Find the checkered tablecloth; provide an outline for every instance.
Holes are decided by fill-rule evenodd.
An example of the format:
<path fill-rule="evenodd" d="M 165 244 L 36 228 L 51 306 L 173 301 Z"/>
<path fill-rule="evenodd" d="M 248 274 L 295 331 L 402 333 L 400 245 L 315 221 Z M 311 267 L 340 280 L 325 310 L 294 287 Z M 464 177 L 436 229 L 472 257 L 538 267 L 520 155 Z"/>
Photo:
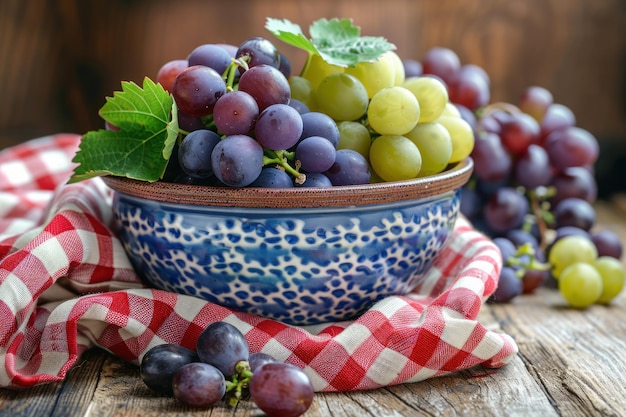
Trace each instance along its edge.
<path fill-rule="evenodd" d="M 488 329 L 478 319 L 479 310 L 495 288 L 501 265 L 500 255 L 494 244 L 462 218 L 458 220 L 447 247 L 437 259 L 427 278 L 411 295 L 386 297 L 354 321 L 303 327 L 298 327 L 231 310 L 199 299 L 145 287 L 133 270 L 120 242 L 112 232 L 111 192 L 99 178 L 70 185 L 65 184 L 73 168 L 71 161 L 80 140 L 78 135 L 62 134 L 32 140 L 0 152 L 0 361 L 0 387 L 16 389 L 62 380 L 86 349 L 97 345 L 130 362 L 138 363 L 148 349 L 159 343 L 178 343 L 193 349 L 198 335 L 207 324 L 217 320 L 225 320 L 235 325 L 244 333 L 252 351 L 262 351 L 303 368 L 312 380 L 316 391 L 350 391 L 418 381 L 479 365 L 495 368 L 503 366 L 517 354 L 517 346 L 509 335 Z"/>

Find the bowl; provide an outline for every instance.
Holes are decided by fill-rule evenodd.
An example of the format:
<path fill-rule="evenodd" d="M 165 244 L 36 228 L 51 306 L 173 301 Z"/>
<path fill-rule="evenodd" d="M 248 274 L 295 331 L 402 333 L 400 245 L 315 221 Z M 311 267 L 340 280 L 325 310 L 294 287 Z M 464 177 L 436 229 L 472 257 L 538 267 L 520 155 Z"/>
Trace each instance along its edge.
<path fill-rule="evenodd" d="M 306 325 L 351 319 L 385 296 L 406 294 L 418 285 L 449 238 L 459 211 L 461 186 L 468 182 L 474 163 L 468 158 L 439 174 L 414 180 L 322 188 L 237 188 L 155 182 L 151 183 L 113 176 L 102 178 L 113 191 L 113 210 L 120 239 L 136 271 L 150 287 L 195 296 L 226 307 L 295 325 Z"/>

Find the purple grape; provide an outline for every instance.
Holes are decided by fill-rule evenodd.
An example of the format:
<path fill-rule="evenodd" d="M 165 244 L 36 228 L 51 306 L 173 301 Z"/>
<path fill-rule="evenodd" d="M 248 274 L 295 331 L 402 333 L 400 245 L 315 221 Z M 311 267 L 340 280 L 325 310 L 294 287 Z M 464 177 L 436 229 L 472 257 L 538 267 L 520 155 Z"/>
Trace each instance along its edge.
<path fill-rule="evenodd" d="M 475 145 L 472 151 L 471 156 L 475 162 L 474 167 L 474 172 L 477 178 L 490 182 L 496 182 L 504 180 L 508 178 L 511 172 L 513 164 L 511 157 L 502 144 L 498 135 L 494 133 L 484 133 L 477 138 Z"/>
<path fill-rule="evenodd" d="M 329 169 L 335 161 L 336 155 L 336 150 L 332 143 L 326 138 L 319 136 L 313 136 L 303 139 L 295 148 L 296 158 L 301 164 L 301 168 L 308 173 L 316 172 L 320 173 Z"/>
<path fill-rule="evenodd" d="M 564 128 L 571 127 L 576 125 L 576 119 L 574 113 L 567 107 L 558 103 L 554 103 L 549 106 L 540 122 L 540 142 L 543 143 L 550 134 Z"/>
<path fill-rule="evenodd" d="M 457 54 L 451 49 L 443 47 L 433 47 L 427 51 L 422 60 L 422 73 L 435 75 L 442 79 L 444 82 L 448 83 L 453 76 L 460 70 L 461 66 L 460 60 Z"/>
<path fill-rule="evenodd" d="M 290 364 L 277 362 L 264 364 L 254 372 L 249 384 L 250 395 L 253 402 L 264 412 L 269 416 L 278 417 L 298 417 L 307 411 L 312 403 L 314 396 L 314 389 L 307 375 L 299 368 Z"/>
<path fill-rule="evenodd" d="M 598 251 L 598 256 L 609 256 L 617 259 L 621 259 L 623 252 L 623 246 L 619 236 L 615 232 L 608 230 L 601 230 L 592 233 L 590 237 L 591 240 L 595 245 Z"/>
<path fill-rule="evenodd" d="M 302 114 L 310 112 L 310 110 L 307 106 L 306 104 L 299 100 L 292 98 L 289 101 L 289 105 L 298 111 L 298 113 L 302 115 Z"/>
<path fill-rule="evenodd" d="M 180 128 L 188 132 L 191 132 L 197 130 L 206 128 L 200 117 L 192 116 L 186 114 L 179 110 L 177 113 L 178 123 Z"/>
<path fill-rule="evenodd" d="M 541 286 L 545 284 L 551 276 L 550 271 L 545 270 L 531 269 L 527 269 L 521 279 L 522 283 L 522 292 L 526 294 L 531 293 L 536 289 Z"/>
<path fill-rule="evenodd" d="M 275 358 L 268 354 L 261 352 L 256 352 L 250 354 L 248 359 L 250 370 L 254 373 L 256 369 L 260 368 L 263 365 L 267 363 L 274 363 L 278 361 Z"/>
<path fill-rule="evenodd" d="M 517 249 L 515 244 L 509 239 L 504 237 L 494 237 L 493 241 L 499 249 L 501 253 L 504 263 L 509 259 L 514 257 L 516 253 Z"/>
<path fill-rule="evenodd" d="M 174 376 L 172 384 L 174 397 L 182 403 L 189 406 L 196 407 L 209 407 L 220 401 L 224 396 L 226 392 L 226 385 L 224 375 L 215 367 L 207 363 L 199 362 L 194 362 L 181 367 Z"/>
<path fill-rule="evenodd" d="M 172 384 L 174 376 L 181 367 L 190 363 L 199 361 L 198 355 L 193 351 L 177 344 L 161 344 L 154 347 L 147 351 L 142 358 L 140 365 L 140 376 L 144 383 L 152 390 L 158 393 L 169 395 L 173 395 L 173 391 Z"/>
<path fill-rule="evenodd" d="M 421 62 L 414 59 L 404 59 L 402 60 L 406 78 L 414 77 L 419 76 L 423 74 L 423 68 Z"/>
<path fill-rule="evenodd" d="M 260 175 L 263 165 L 263 149 L 259 143 L 250 137 L 245 135 L 231 135 L 221 140 L 214 148 L 211 157 L 211 164 L 213 172 L 218 179 L 223 183 L 232 187 L 244 187 L 249 185 Z"/>
<path fill-rule="evenodd" d="M 280 53 L 280 63 L 278 68 L 284 76 L 285 76 L 288 80 L 291 75 L 291 63 L 287 56 L 282 53 Z"/>
<path fill-rule="evenodd" d="M 332 187 L 333 185 L 329 178 L 325 175 L 321 173 L 317 173 L 311 172 L 313 173 L 307 173 L 305 181 L 301 184 L 295 184 L 295 186 L 304 187 Z"/>
<path fill-rule="evenodd" d="M 282 73 L 277 69 L 268 65 L 259 65 L 249 69 L 241 75 L 238 86 L 238 90 L 248 92 L 256 101 L 261 112 L 272 104 L 288 104 L 291 92 L 288 81 Z"/>
<path fill-rule="evenodd" d="M 249 360 L 249 350 L 247 342 L 241 332 L 234 326 L 226 322 L 218 321 L 211 324 L 204 329 L 198 338 L 196 348 L 198 355 L 202 361 L 212 365 L 221 371 L 224 376 L 228 378 L 237 373 L 235 366 L 240 362 Z"/>
<path fill-rule="evenodd" d="M 301 115 L 303 123 L 303 129 L 301 139 L 304 139 L 311 136 L 320 136 L 329 140 L 333 145 L 336 148 L 339 142 L 340 134 L 337 124 L 332 118 L 324 113 L 318 112 L 310 112 Z"/>
<path fill-rule="evenodd" d="M 283 170 L 272 167 L 264 167 L 261 172 L 257 179 L 250 184 L 250 187 L 271 188 L 291 188 L 294 186 L 293 181 L 291 176 Z"/>
<path fill-rule="evenodd" d="M 219 132 L 225 135 L 230 135 L 247 134 L 253 130 L 256 121 L 259 115 L 259 109 L 255 99 L 250 95 L 243 91 L 233 91 L 224 95 L 216 102 L 213 112 L 213 119 Z"/>
<path fill-rule="evenodd" d="M 548 186 L 552 178 L 552 169 L 548 155 L 544 148 L 535 144 L 531 144 L 523 154 L 518 159 L 515 163 L 514 172 L 514 177 L 520 185 L 529 189 L 533 189 L 542 186 Z"/>
<path fill-rule="evenodd" d="M 574 197 L 583 199 L 591 203 L 595 202 L 597 195 L 597 184 L 593 175 L 588 169 L 581 167 L 570 167 L 557 174 L 552 180 L 551 184 L 556 191 L 556 195 L 550 199 L 551 203 L 555 205 L 566 198 Z"/>
<path fill-rule="evenodd" d="M 520 156 L 524 154 L 530 145 L 539 143 L 540 127 L 538 122 L 530 115 L 521 112 L 512 114 L 501 124 L 500 136 L 504 147 L 513 155 Z"/>
<path fill-rule="evenodd" d="M 226 49 L 218 45 L 212 44 L 205 44 L 197 47 L 190 53 L 187 59 L 189 66 L 200 65 L 209 67 L 215 70 L 218 74 L 222 75 L 230 65 L 232 61 L 231 56 Z"/>
<path fill-rule="evenodd" d="M 449 98 L 452 103 L 459 104 L 473 111 L 488 104 L 490 99 L 490 94 L 489 83 L 483 74 L 478 72 L 472 67 L 467 68 L 464 66 L 450 77 L 444 80 L 448 86 Z"/>
<path fill-rule="evenodd" d="M 176 78 L 172 87 L 172 95 L 180 111 L 192 117 L 200 117 L 208 115 L 212 113 L 214 105 L 219 98 L 226 93 L 226 85 L 220 74 L 211 68 L 199 65 L 189 67 L 181 72 Z"/>
<path fill-rule="evenodd" d="M 245 58 L 249 68 L 264 64 L 269 65 L 279 70 L 281 58 L 280 53 L 273 43 L 267 39 L 260 37 L 254 37 L 244 41 L 239 47 L 236 54 L 236 58 Z"/>
<path fill-rule="evenodd" d="M 347 149 L 341 149 L 336 151 L 335 163 L 324 173 L 334 186 L 366 184 L 370 182 L 371 175 L 368 162 L 361 154 L 353 150 Z"/>
<path fill-rule="evenodd" d="M 487 224 L 494 232 L 503 233 L 520 227 L 529 208 L 529 204 L 524 195 L 519 192 L 515 189 L 510 187 L 502 187 L 495 192 L 491 197 L 484 208 L 484 216 Z"/>
<path fill-rule="evenodd" d="M 571 167 L 581 167 L 591 165 L 596 161 L 599 153 L 599 145 L 595 137 L 588 131 L 578 127 L 568 127 L 551 133 L 545 140 L 544 146 L 549 156 L 552 166 L 558 170 L 562 170 Z"/>
<path fill-rule="evenodd" d="M 264 148 L 272 150 L 285 150 L 290 148 L 297 143 L 301 135 L 303 127 L 302 118 L 296 109 L 286 104 L 273 104 L 264 109 L 260 114 L 256 122 L 254 130 L 256 139 Z"/>
<path fill-rule="evenodd" d="M 186 174 L 194 178 L 207 178 L 213 174 L 211 163 L 211 158 L 212 152 L 216 145 L 220 142 L 221 138 L 215 132 L 204 129 L 193 131 L 186 136 L 181 143 L 178 153 L 178 160 L 181 168 Z"/>
<path fill-rule="evenodd" d="M 532 247 L 536 249 L 539 247 L 539 243 L 536 237 L 532 233 L 527 231 L 523 229 L 513 229 L 506 232 L 506 238 L 510 240 L 517 248 L 525 244 L 529 243 Z"/>
<path fill-rule="evenodd" d="M 461 205 L 460 210 L 463 215 L 469 219 L 473 219 L 481 213 L 483 205 L 483 201 L 481 197 L 477 191 L 475 187 L 463 186 L 461 189 Z"/>
<path fill-rule="evenodd" d="M 498 285 L 495 291 L 490 298 L 490 301 L 497 303 L 506 303 L 523 293 L 522 280 L 517 275 L 515 269 L 507 266 L 504 266 L 501 271 L 498 281 Z"/>
<path fill-rule="evenodd" d="M 593 206 L 585 200 L 577 198 L 567 198 L 558 203 L 554 209 L 555 225 L 556 229 L 568 226 L 572 226 L 577 227 L 586 231 L 589 231 L 596 222 L 596 215 Z"/>

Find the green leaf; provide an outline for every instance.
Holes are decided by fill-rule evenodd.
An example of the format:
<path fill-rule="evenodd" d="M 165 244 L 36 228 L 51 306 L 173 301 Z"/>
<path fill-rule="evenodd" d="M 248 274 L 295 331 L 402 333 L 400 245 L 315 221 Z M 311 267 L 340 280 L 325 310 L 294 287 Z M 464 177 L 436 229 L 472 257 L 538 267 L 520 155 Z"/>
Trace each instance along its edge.
<path fill-rule="evenodd" d="M 156 181 L 163 176 L 178 134 L 178 125 L 174 100 L 164 88 L 146 77 L 141 88 L 133 82 L 122 82 L 122 91 L 114 93 L 100 110 L 100 115 L 108 122 L 119 128 L 119 131 L 101 130 L 88 132 L 82 137 L 80 147 L 73 160 L 78 165 L 69 181 L 71 183 L 103 175 L 113 175 L 148 181 Z"/>
<path fill-rule="evenodd" d="M 344 67 L 353 66 L 360 62 L 369 62 L 374 61 L 387 52 L 397 48 L 382 37 L 361 36 L 359 27 L 353 25 L 351 19 L 320 19 L 312 23 L 309 28 L 310 40 L 303 34 L 300 26 L 285 19 L 281 20 L 268 18 L 266 24 L 266 28 L 282 41 L 306 51 L 310 54 L 319 54 L 327 63 Z"/>
<path fill-rule="evenodd" d="M 317 50 L 311 41 L 306 38 L 299 25 L 293 23 L 286 19 L 278 19 L 268 18 L 265 25 L 266 29 L 279 39 L 288 44 L 304 50 L 310 53 L 317 53 Z"/>

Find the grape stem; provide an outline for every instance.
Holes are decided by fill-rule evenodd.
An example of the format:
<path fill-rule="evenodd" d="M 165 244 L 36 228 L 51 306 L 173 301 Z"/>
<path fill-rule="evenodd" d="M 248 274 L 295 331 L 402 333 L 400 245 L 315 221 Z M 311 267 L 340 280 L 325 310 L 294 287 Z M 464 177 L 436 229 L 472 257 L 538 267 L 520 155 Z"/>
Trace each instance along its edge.
<path fill-rule="evenodd" d="M 240 361 L 235 366 L 235 373 L 230 380 L 226 380 L 226 392 L 230 394 L 228 401 L 228 405 L 235 408 L 242 396 L 243 389 L 247 387 L 253 374 L 250 368 L 248 361 Z"/>
<path fill-rule="evenodd" d="M 295 161 L 296 168 L 292 167 L 288 160 L 295 160 L 295 153 L 284 150 L 275 150 L 264 149 L 263 166 L 273 165 L 277 165 L 293 176 L 294 176 L 297 184 L 302 184 L 306 179 L 306 175 L 298 171 L 299 165 L 299 161 Z"/>
<path fill-rule="evenodd" d="M 520 246 L 519 246 L 514 256 L 507 259 L 506 262 L 507 266 L 515 267 L 519 267 L 516 272 L 516 275 L 521 278 L 527 270 L 531 270 L 546 271 L 552 269 L 551 263 L 541 262 L 536 258 L 535 250 L 531 243 L 526 243 Z M 524 259 L 525 254 L 529 258 Z"/>

